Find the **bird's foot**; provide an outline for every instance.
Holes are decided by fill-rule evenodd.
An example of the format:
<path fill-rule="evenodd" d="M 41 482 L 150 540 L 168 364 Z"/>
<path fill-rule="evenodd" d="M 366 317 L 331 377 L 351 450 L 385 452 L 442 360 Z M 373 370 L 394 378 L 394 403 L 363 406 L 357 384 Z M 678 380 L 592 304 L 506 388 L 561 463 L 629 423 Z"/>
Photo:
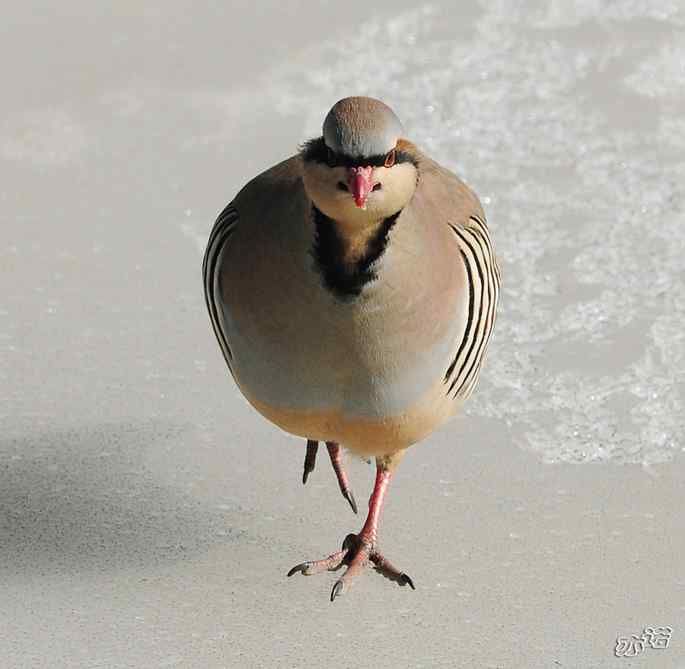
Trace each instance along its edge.
<path fill-rule="evenodd" d="M 341 550 L 336 552 L 321 560 L 309 561 L 297 565 L 288 572 L 289 577 L 299 572 L 305 575 L 311 575 L 327 571 L 335 571 L 343 565 L 347 566 L 345 573 L 337 580 L 332 589 L 330 599 L 332 601 L 348 589 L 353 581 L 371 561 L 376 570 L 402 586 L 409 585 L 414 591 L 415 587 L 411 578 L 405 573 L 398 569 L 377 550 L 375 542 L 362 537 L 361 532 L 359 535 L 349 534 L 345 539 Z"/>
<path fill-rule="evenodd" d="M 354 513 L 358 513 L 357 504 L 350 486 L 348 478 L 342 463 L 342 456 L 341 447 L 335 442 L 326 442 L 328 452 L 339 486 L 342 495 L 348 502 Z M 312 440 L 308 440 L 303 472 L 302 483 L 306 484 L 309 474 L 315 469 L 317 450 L 318 452 L 318 441 Z"/>

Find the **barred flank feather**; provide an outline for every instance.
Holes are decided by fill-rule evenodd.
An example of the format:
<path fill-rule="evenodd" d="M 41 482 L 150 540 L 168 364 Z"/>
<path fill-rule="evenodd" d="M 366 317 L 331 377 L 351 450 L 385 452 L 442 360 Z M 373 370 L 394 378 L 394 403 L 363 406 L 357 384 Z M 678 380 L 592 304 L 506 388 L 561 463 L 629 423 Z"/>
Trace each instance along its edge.
<path fill-rule="evenodd" d="M 500 271 L 493 251 L 487 226 L 484 220 L 472 215 L 466 225 L 449 224 L 457 238 L 467 275 L 469 286 L 468 318 L 464 333 L 458 345 L 455 356 L 445 373 L 444 380 L 445 384 L 449 384 L 447 393 L 455 398 L 466 399 L 475 386 L 484 356 L 494 325 L 500 287 Z"/>
<path fill-rule="evenodd" d="M 231 202 L 221 213 L 216 220 L 209 238 L 203 261 L 203 275 L 205 300 L 215 334 L 229 369 L 233 375 L 231 364 L 232 355 L 222 324 L 223 319 L 220 313 L 221 307 L 216 297 L 218 278 L 218 261 L 224 246 L 232 234 L 238 221 L 238 213 Z"/>

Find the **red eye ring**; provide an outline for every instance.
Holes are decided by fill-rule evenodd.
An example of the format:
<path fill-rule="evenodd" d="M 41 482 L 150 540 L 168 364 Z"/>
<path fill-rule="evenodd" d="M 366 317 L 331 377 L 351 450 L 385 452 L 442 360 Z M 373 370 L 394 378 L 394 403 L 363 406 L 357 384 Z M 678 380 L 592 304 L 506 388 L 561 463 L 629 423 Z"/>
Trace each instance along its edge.
<path fill-rule="evenodd" d="M 392 167 L 395 163 L 396 157 L 396 149 L 392 149 L 386 156 L 384 164 L 385 167 L 388 168 Z"/>

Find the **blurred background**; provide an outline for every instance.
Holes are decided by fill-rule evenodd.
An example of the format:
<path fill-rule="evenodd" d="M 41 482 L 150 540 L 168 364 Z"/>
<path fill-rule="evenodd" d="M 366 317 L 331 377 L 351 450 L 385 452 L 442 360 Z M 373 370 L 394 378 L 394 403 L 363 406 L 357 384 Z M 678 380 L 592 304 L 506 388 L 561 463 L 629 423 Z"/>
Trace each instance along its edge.
<path fill-rule="evenodd" d="M 685 7 L 676 0 L 432 2 L 170 2 L 21 3 L 3 11 L 0 69 L 4 97 L 0 117 L 0 550 L 0 655 L 7 667 L 297 667 L 369 664 L 379 667 L 625 667 L 630 660 L 615 655 L 617 636 L 640 635 L 647 625 L 674 628 L 669 648 L 645 647 L 639 660 L 657 668 L 685 667 L 685 580 L 678 559 L 685 549 L 680 518 L 685 440 L 685 220 Z M 338 98 L 357 94 L 377 96 L 395 108 L 413 142 L 467 181 L 480 194 L 503 267 L 502 307 L 481 382 L 464 415 L 409 453 L 393 487 L 380 540 L 418 585 L 412 593 L 370 573 L 333 606 L 327 601 L 333 577 L 284 579 L 289 566 L 332 549 L 358 522 L 340 499 L 332 473 L 321 466 L 305 489 L 300 484 L 304 443 L 271 427 L 247 406 L 229 377 L 205 313 L 199 269 L 205 242 L 217 214 L 249 178 L 295 152 L 302 141 L 319 134 L 324 114 Z M 358 500 L 370 491 L 374 469 L 353 459 L 348 466 Z"/>

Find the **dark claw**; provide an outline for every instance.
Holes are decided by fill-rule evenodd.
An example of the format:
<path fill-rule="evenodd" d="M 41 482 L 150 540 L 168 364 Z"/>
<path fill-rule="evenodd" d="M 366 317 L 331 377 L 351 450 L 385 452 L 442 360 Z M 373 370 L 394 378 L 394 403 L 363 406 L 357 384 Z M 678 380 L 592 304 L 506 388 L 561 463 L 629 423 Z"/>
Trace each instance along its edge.
<path fill-rule="evenodd" d="M 344 588 L 344 584 L 342 580 L 337 580 L 332 589 L 330 600 L 332 603 L 336 597 L 342 594 L 343 588 Z"/>
<path fill-rule="evenodd" d="M 290 577 L 296 573 L 300 572 L 304 574 L 305 571 L 312 563 L 307 561 L 299 564 L 295 566 L 287 573 L 287 577 Z"/>
<path fill-rule="evenodd" d="M 416 589 L 412 580 L 410 576 L 402 572 L 399 576 L 399 583 L 403 586 L 407 584 L 414 590 Z"/>
<path fill-rule="evenodd" d="M 343 496 L 347 499 L 354 513 L 357 514 L 358 512 L 358 508 L 352 491 L 349 489 L 343 492 Z"/>
<path fill-rule="evenodd" d="M 316 458 L 318 447 L 318 441 L 308 440 L 307 442 L 302 483 L 306 484 L 309 475 L 315 468 Z"/>

